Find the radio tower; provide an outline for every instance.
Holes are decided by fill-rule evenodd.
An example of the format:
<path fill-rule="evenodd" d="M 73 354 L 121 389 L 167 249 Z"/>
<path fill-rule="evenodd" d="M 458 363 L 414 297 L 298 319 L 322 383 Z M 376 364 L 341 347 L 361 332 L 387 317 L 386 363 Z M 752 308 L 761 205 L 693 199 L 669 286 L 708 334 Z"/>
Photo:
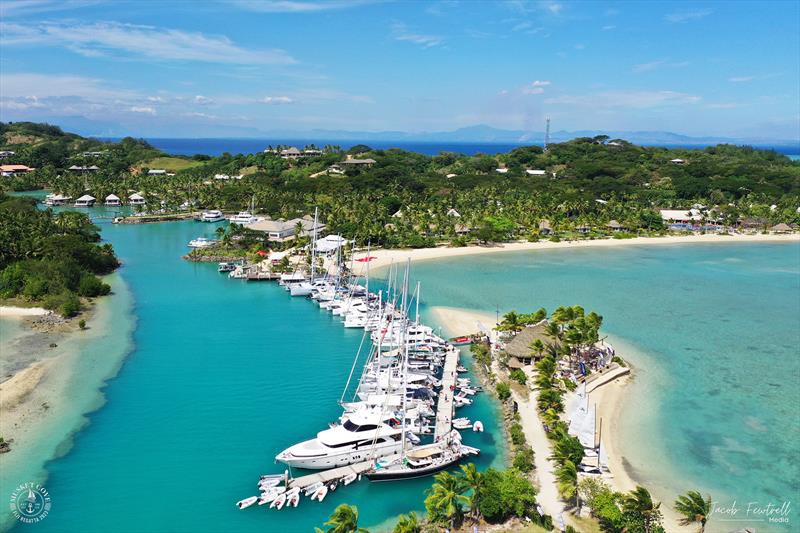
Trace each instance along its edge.
<path fill-rule="evenodd" d="M 550 116 L 546 117 L 546 128 L 544 142 L 543 151 L 547 151 L 548 150 L 548 146 L 550 139 Z"/>

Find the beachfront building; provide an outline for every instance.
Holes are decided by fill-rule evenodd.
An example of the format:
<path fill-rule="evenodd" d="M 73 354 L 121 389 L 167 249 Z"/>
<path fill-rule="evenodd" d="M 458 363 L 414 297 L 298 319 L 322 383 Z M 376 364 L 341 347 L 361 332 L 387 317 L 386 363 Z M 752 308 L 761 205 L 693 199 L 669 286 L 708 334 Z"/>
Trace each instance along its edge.
<path fill-rule="evenodd" d="M 540 354 L 536 354 L 531 348 L 531 344 L 538 340 L 547 345 L 553 341 L 546 333 L 547 321 L 544 320 L 536 324 L 526 327 L 515 335 L 505 346 L 504 350 L 509 357 L 507 362 L 507 366 L 512 369 L 519 368 L 531 364 L 539 358 Z"/>
<path fill-rule="evenodd" d="M 299 224 L 302 228 L 300 236 L 312 235 L 315 229 L 313 218 L 309 216 L 287 220 L 261 220 L 250 224 L 244 225 L 246 229 L 266 233 L 270 240 L 282 242 L 296 238 L 296 231 Z M 326 226 L 318 222 L 316 226 L 316 231 L 318 236 L 323 232 Z"/>
<path fill-rule="evenodd" d="M 145 205 L 146 203 L 145 199 L 142 195 L 138 193 L 133 193 L 135 194 L 130 195 L 128 199 L 130 205 Z"/>
<path fill-rule="evenodd" d="M 471 232 L 471 228 L 469 226 L 462 224 L 456 224 L 454 228 L 455 233 L 459 236 L 463 236 L 467 235 Z"/>
<path fill-rule="evenodd" d="M 339 249 L 345 245 L 348 241 L 339 235 L 329 235 L 316 241 L 315 249 L 318 254 L 322 254 L 330 256 L 336 253 Z"/>
<path fill-rule="evenodd" d="M 112 193 L 113 194 L 110 194 L 105 198 L 104 205 L 109 206 L 115 207 L 121 205 L 121 199 L 116 195 Z"/>
<path fill-rule="evenodd" d="M 607 225 L 607 226 L 611 231 L 616 232 L 624 231 L 626 228 L 620 223 L 616 220 L 611 220 Z"/>
<path fill-rule="evenodd" d="M 668 225 L 670 229 L 679 230 L 693 230 L 703 217 L 699 210 L 695 209 L 690 210 L 660 210 L 660 215 L 663 221 Z"/>
<path fill-rule="evenodd" d="M 36 169 L 23 165 L 10 164 L 8 165 L 0 165 L 0 175 L 10 177 L 28 173 Z"/>
<path fill-rule="evenodd" d="M 78 198 L 75 202 L 74 207 L 92 207 L 96 201 L 96 199 L 90 195 L 86 194 Z"/>
<path fill-rule="evenodd" d="M 790 233 L 794 230 L 788 224 L 784 223 L 780 223 L 771 227 L 770 230 L 772 233 L 781 234 L 785 234 Z"/>
<path fill-rule="evenodd" d="M 578 232 L 585 235 L 591 231 L 591 227 L 590 226 L 585 224 L 581 224 L 576 228 Z"/>
<path fill-rule="evenodd" d="M 539 226 L 539 233 L 543 235 L 548 235 L 552 233 L 552 229 L 549 221 L 545 219 L 545 220 L 540 221 Z"/>

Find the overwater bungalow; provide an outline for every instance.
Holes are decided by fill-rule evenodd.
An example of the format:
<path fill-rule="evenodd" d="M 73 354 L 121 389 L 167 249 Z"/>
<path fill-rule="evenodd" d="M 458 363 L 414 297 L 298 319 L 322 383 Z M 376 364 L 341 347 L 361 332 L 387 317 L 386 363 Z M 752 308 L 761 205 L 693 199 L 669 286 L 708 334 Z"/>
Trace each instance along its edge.
<path fill-rule="evenodd" d="M 120 198 L 116 195 L 112 193 L 113 194 L 110 194 L 105 198 L 104 205 L 109 206 L 120 206 L 121 202 Z"/>
<path fill-rule="evenodd" d="M 92 207 L 97 199 L 87 194 L 78 198 L 75 202 L 74 207 Z"/>

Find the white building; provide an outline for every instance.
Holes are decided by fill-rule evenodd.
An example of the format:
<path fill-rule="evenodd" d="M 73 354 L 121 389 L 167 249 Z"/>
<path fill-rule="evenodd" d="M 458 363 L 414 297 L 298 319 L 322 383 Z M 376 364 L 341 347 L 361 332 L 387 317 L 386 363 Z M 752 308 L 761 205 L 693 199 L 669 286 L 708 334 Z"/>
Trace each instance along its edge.
<path fill-rule="evenodd" d="M 145 199 L 142 195 L 138 193 L 133 193 L 135 194 L 130 195 L 128 199 L 130 205 L 145 205 L 146 203 Z"/>
<path fill-rule="evenodd" d="M 526 173 L 529 175 L 542 176 L 546 175 L 546 171 L 545 170 L 535 169 L 526 169 Z"/>
<path fill-rule="evenodd" d="M 121 201 L 119 197 L 114 194 L 109 194 L 105 199 L 104 205 L 109 206 L 119 206 L 121 205 Z"/>
<path fill-rule="evenodd" d="M 88 194 L 82 196 L 77 199 L 74 205 L 76 207 L 92 207 L 97 199 Z"/>

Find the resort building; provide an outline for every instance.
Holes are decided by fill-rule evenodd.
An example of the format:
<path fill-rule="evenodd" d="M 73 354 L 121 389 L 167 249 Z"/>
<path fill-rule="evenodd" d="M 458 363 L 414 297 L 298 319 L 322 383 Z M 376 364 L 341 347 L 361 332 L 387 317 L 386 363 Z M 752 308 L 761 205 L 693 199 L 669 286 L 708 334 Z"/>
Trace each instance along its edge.
<path fill-rule="evenodd" d="M 297 218 L 289 220 L 263 220 L 245 225 L 246 229 L 266 233 L 270 240 L 279 241 L 294 239 L 298 222 L 302 227 L 301 236 L 314 234 L 314 223 L 313 218 L 308 216 L 301 218 Z M 316 227 L 317 235 L 323 232 L 326 226 L 318 222 Z"/>
<path fill-rule="evenodd" d="M 454 217 L 459 218 L 461 217 L 460 213 L 455 209 L 454 208 L 450 208 L 447 212 L 446 215 L 450 217 Z"/>
<path fill-rule="evenodd" d="M 2 150 L 4 151 L 0 151 L 0 159 L 5 159 L 11 157 L 15 155 L 15 151 Z"/>
<path fill-rule="evenodd" d="M 684 159 L 676 158 L 669 161 L 672 163 L 678 165 L 683 165 L 687 162 Z"/>
<path fill-rule="evenodd" d="M 376 160 L 370 158 L 362 159 L 353 158 L 351 155 L 348 155 L 345 161 L 341 161 L 340 165 L 344 165 L 348 168 L 357 168 L 362 167 L 369 168 L 373 166 L 376 162 Z"/>
<path fill-rule="evenodd" d="M 97 199 L 88 194 L 80 197 L 76 200 L 74 206 L 77 207 L 92 207 Z"/>
<path fill-rule="evenodd" d="M 109 206 L 120 206 L 121 204 L 121 200 L 119 197 L 114 194 L 109 194 L 105 199 L 104 205 Z"/>
<path fill-rule="evenodd" d="M 781 234 L 791 233 L 794 229 L 785 223 L 781 223 L 771 227 L 770 230 L 772 233 Z"/>
<path fill-rule="evenodd" d="M 105 152 L 103 151 L 86 151 L 88 152 L 83 152 L 82 155 L 84 157 L 99 157 L 105 154 Z"/>
<path fill-rule="evenodd" d="M 496 172 L 501 174 L 505 174 L 507 173 L 509 169 L 507 168 L 499 168 L 495 169 Z"/>
<path fill-rule="evenodd" d="M 215 174 L 214 179 L 217 180 L 239 180 L 243 179 L 244 175 L 240 174 L 240 175 L 233 176 L 225 174 Z"/>
<path fill-rule="evenodd" d="M 547 235 L 553 232 L 549 221 L 545 219 L 545 220 L 540 221 L 539 226 L 539 230 L 540 234 Z"/>
<path fill-rule="evenodd" d="M 167 175 L 167 171 L 164 169 L 149 169 L 148 171 L 148 175 Z"/>
<path fill-rule="evenodd" d="M 339 235 L 330 235 L 317 240 L 315 247 L 317 253 L 321 253 L 327 255 L 332 255 L 345 245 L 348 241 Z"/>
<path fill-rule="evenodd" d="M 130 195 L 128 199 L 130 205 L 145 205 L 146 203 L 145 199 L 142 195 L 138 193 L 133 193 L 135 194 Z"/>
<path fill-rule="evenodd" d="M 457 177 L 457 174 L 453 173 L 450 173 L 446 175 L 446 178 L 452 178 Z"/>
<path fill-rule="evenodd" d="M 284 159 L 295 159 L 299 158 L 303 156 L 302 152 L 295 147 L 291 147 L 287 149 L 281 150 L 280 157 Z"/>
<path fill-rule="evenodd" d="M 547 321 L 544 320 L 534 325 L 528 326 L 514 336 L 506 345 L 504 350 L 509 356 L 507 363 L 508 367 L 512 369 L 521 368 L 526 365 L 531 365 L 538 356 L 531 347 L 531 344 L 538 340 L 546 345 L 552 341 L 546 334 Z"/>
<path fill-rule="evenodd" d="M 616 232 L 620 231 L 624 231 L 626 228 L 616 220 L 611 220 L 607 225 L 608 228 L 613 231 Z"/>
<path fill-rule="evenodd" d="M 590 232 L 591 231 L 591 227 L 590 226 L 585 224 L 582 224 L 576 227 L 577 231 L 582 234 L 586 234 Z"/>
<path fill-rule="evenodd" d="M 539 176 L 543 176 L 547 174 L 545 170 L 535 169 L 526 169 L 526 173 L 529 175 Z"/>
<path fill-rule="evenodd" d="M 33 168 L 31 168 L 25 165 L 18 165 L 13 164 L 9 165 L 0 165 L 0 175 L 5 176 L 12 177 L 20 174 L 24 174 L 36 170 Z"/>
<path fill-rule="evenodd" d="M 81 166 L 73 165 L 68 168 L 69 171 L 80 173 L 89 172 L 94 172 L 100 170 L 98 166 L 94 165 L 88 166 Z"/>
<path fill-rule="evenodd" d="M 471 232 L 471 228 L 469 226 L 462 224 L 456 224 L 454 228 L 456 235 L 463 236 L 468 234 Z"/>

